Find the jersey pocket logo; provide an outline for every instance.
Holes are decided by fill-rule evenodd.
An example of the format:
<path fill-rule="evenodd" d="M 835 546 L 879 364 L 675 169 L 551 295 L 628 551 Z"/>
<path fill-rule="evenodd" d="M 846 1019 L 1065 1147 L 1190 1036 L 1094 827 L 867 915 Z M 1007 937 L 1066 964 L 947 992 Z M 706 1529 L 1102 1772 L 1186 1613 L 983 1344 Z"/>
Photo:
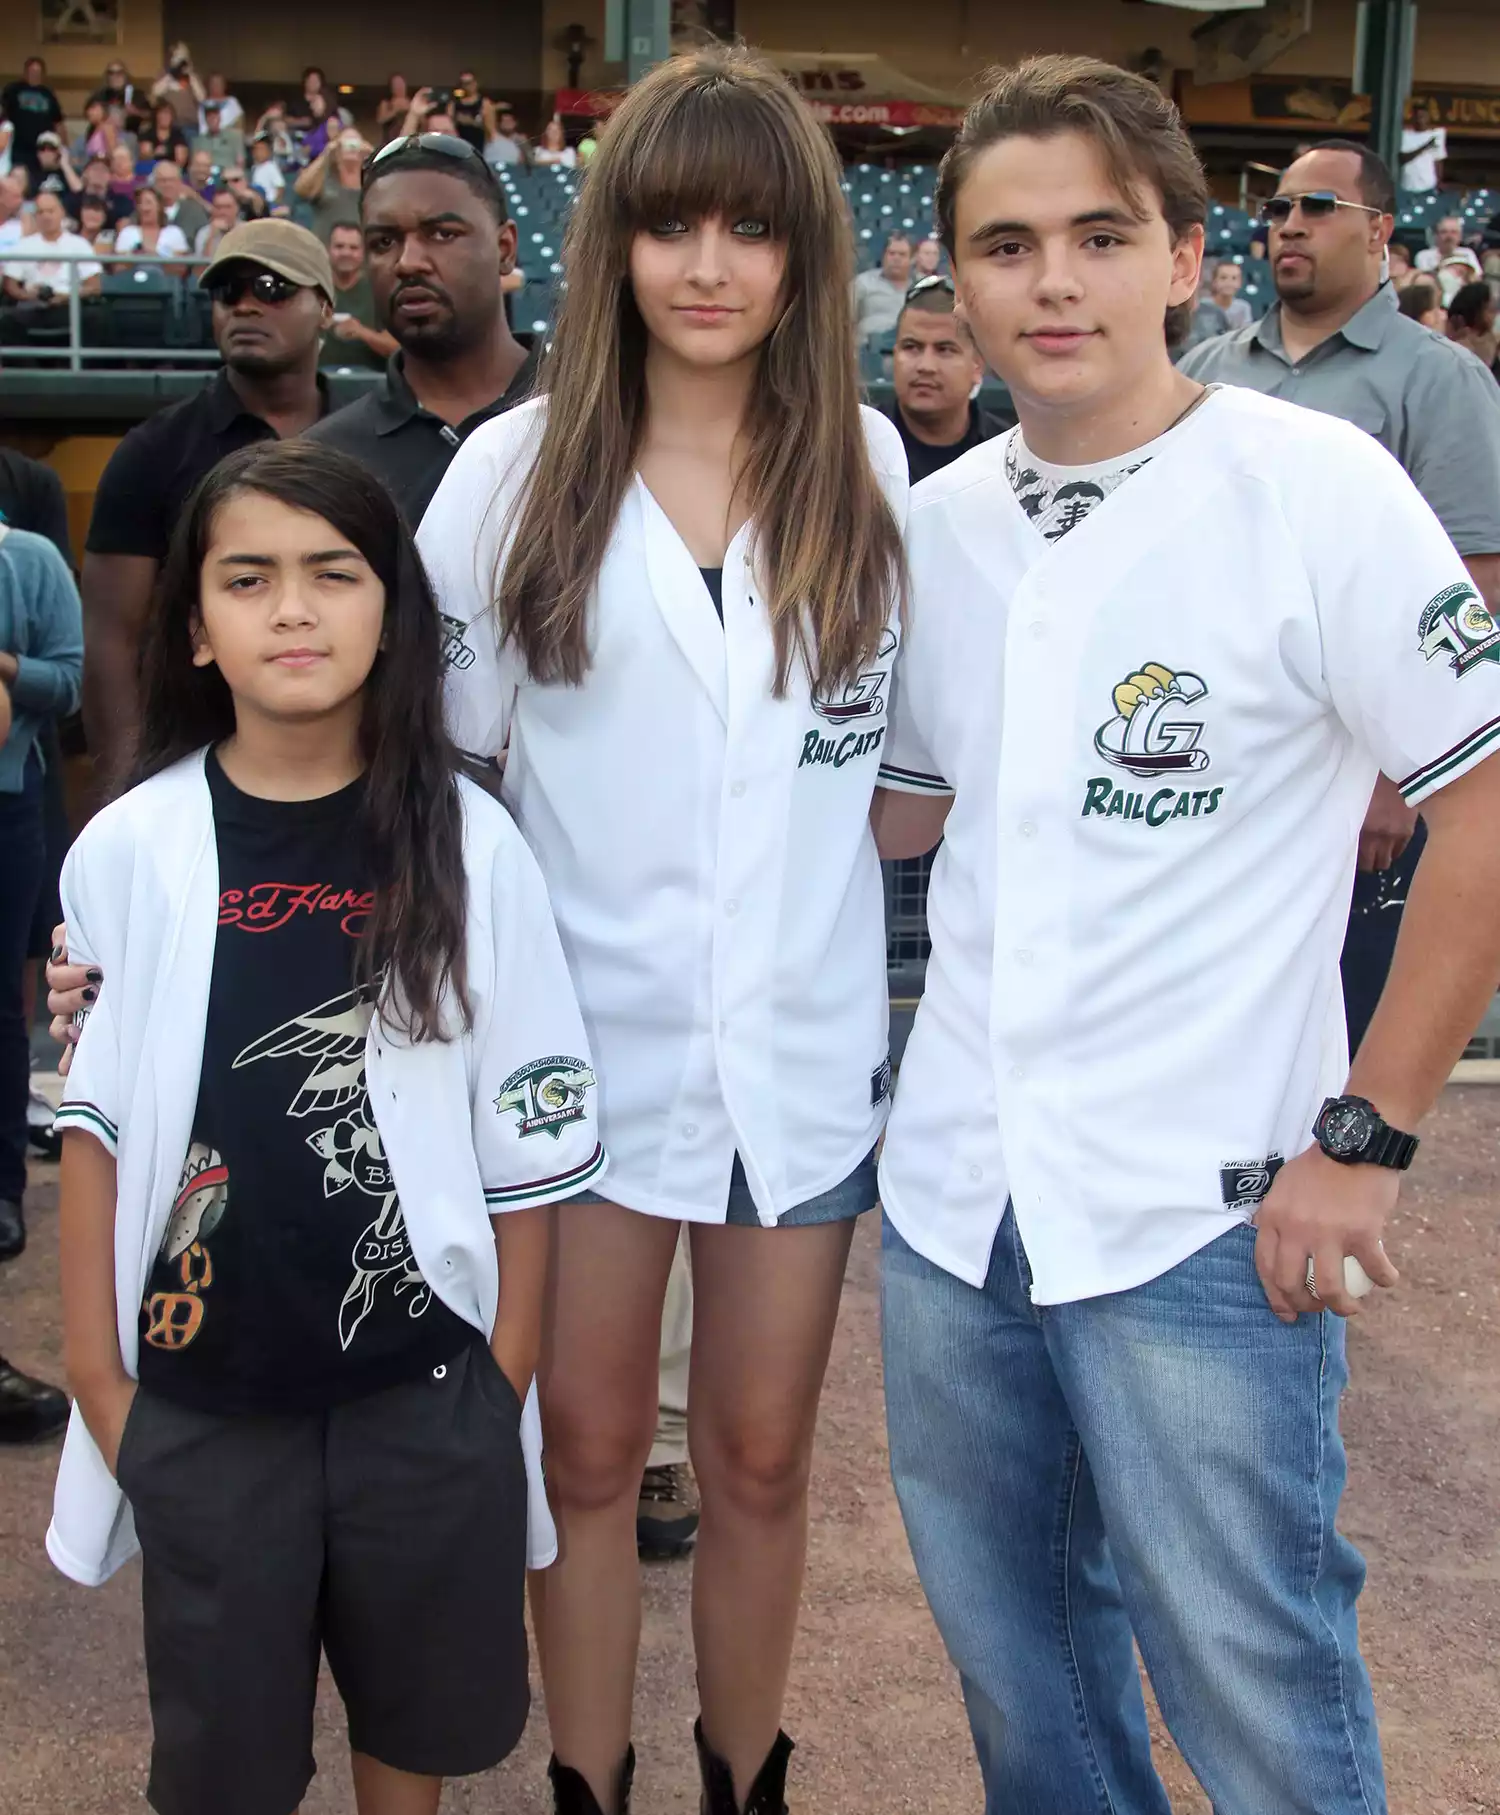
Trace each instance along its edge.
<path fill-rule="evenodd" d="M 1418 621 L 1418 647 L 1428 662 L 1441 653 L 1448 655 L 1455 675 L 1460 678 L 1481 661 L 1500 663 L 1500 628 L 1472 585 L 1460 581 L 1440 592 L 1423 610 Z"/>
<path fill-rule="evenodd" d="M 847 684 L 836 698 L 829 694 L 812 696 L 812 707 L 819 716 L 836 725 L 872 719 L 885 712 L 885 691 L 889 670 L 884 667 L 877 667 L 863 673 Z M 896 633 L 888 628 L 884 631 L 877 653 L 876 662 L 885 663 L 894 655 L 897 644 Z"/>
<path fill-rule="evenodd" d="M 585 1118 L 587 1092 L 596 1085 L 594 1072 L 579 1059 L 555 1054 L 518 1069 L 506 1079 L 494 1103 L 498 1114 L 513 1112 L 519 1117 L 518 1135 L 523 1138 L 542 1132 L 559 1140 L 564 1128 Z"/>
<path fill-rule="evenodd" d="M 1204 727 L 1200 719 L 1185 714 L 1183 710 L 1208 696 L 1208 686 L 1196 675 L 1183 671 L 1175 673 L 1159 663 L 1149 662 L 1114 688 L 1115 715 L 1095 732 L 1095 749 L 1105 760 L 1143 779 L 1166 773 L 1198 773 L 1209 768 L 1209 755 L 1198 746 Z"/>

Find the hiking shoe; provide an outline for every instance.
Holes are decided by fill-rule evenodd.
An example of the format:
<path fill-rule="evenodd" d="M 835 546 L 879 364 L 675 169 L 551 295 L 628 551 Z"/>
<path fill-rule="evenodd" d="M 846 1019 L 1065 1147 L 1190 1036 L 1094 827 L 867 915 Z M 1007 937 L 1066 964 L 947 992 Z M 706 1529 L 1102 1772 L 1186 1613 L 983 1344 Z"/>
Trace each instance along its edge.
<path fill-rule="evenodd" d="M 644 1559 L 665 1560 L 685 1555 L 695 1543 L 699 1522 L 699 1498 L 690 1468 L 686 1463 L 647 1468 L 644 1472 L 638 1504 L 637 1525 L 638 1554 Z"/>

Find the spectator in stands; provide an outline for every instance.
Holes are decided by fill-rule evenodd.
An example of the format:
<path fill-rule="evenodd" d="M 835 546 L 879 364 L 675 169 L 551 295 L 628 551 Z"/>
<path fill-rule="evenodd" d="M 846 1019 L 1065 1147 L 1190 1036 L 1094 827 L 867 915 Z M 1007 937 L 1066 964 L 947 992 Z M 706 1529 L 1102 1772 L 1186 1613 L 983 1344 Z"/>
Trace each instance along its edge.
<path fill-rule="evenodd" d="M 187 245 L 191 245 L 197 234 L 208 221 L 208 205 L 185 184 L 182 172 L 175 162 L 163 160 L 154 167 L 152 184 L 161 203 L 161 222 L 178 227 Z"/>
<path fill-rule="evenodd" d="M 256 441 L 301 434 L 326 412 L 326 390 L 316 374 L 320 337 L 332 320 L 334 285 L 326 251 L 311 233 L 289 221 L 248 222 L 221 241 L 214 262 L 199 280 L 212 298 L 213 332 L 225 363 L 211 384 L 133 427 L 113 452 L 99 483 L 86 545 L 82 582 L 88 660 L 83 705 L 89 748 L 101 780 L 119 775 L 138 721 L 136 655 L 158 571 L 174 526 L 194 485 L 227 453 Z"/>
<path fill-rule="evenodd" d="M 1431 274 L 1437 283 L 1445 308 L 1458 291 L 1467 284 L 1483 277 L 1483 270 L 1476 253 L 1466 245 L 1446 256 Z"/>
<path fill-rule="evenodd" d="M 907 234 L 896 232 L 886 239 L 879 267 L 860 273 L 853 282 L 853 295 L 856 335 L 861 340 L 882 335 L 895 329 L 904 304 L 910 273 L 912 247 Z"/>
<path fill-rule="evenodd" d="M 1440 286 L 1451 283 L 1450 294 L 1471 278 L 1483 275 L 1478 255 L 1463 243 L 1463 222 L 1458 216 L 1447 216 L 1436 222 L 1432 245 L 1418 252 L 1415 262 L 1417 270 L 1424 273 L 1438 273 Z M 1440 274 L 1447 268 L 1451 275 L 1446 279 Z"/>
<path fill-rule="evenodd" d="M 411 103 L 407 80 L 402 74 L 392 73 L 389 78 L 387 92 L 377 105 L 375 119 L 382 143 L 387 142 L 401 130 Z"/>
<path fill-rule="evenodd" d="M 34 154 L 33 177 L 33 193 L 38 195 L 47 190 L 63 199 L 65 209 L 69 204 L 70 198 L 81 190 L 82 182 L 75 169 L 67 149 L 55 133 L 43 133 L 38 140 Z"/>
<path fill-rule="evenodd" d="M 326 96 L 320 92 L 315 92 L 307 98 L 306 108 L 311 123 L 308 129 L 299 135 L 298 154 L 303 163 L 310 163 L 328 148 L 341 126 L 341 121 L 332 113 Z"/>
<path fill-rule="evenodd" d="M 33 912 L 44 880 L 46 856 L 42 739 L 48 725 L 76 709 L 84 649 L 78 596 L 68 564 L 45 535 L 0 524 L 0 691 L 5 695 L 0 733 L 0 863 L 6 881 L 0 891 L 0 1261 L 16 1257 L 26 1244 L 23 1210 L 28 1139 L 29 1045 L 23 984 Z M 0 1402 L 11 1384 L 0 1377 Z"/>
<path fill-rule="evenodd" d="M 115 249 L 117 253 L 153 257 L 164 261 L 189 256 L 192 245 L 183 226 L 164 220 L 161 200 L 157 190 L 144 185 L 136 195 L 135 220 L 120 227 L 116 236 Z M 170 268 L 170 275 L 182 275 L 183 267 Z"/>
<path fill-rule="evenodd" d="M 195 255 L 201 258 L 213 258 L 225 235 L 241 223 L 241 215 L 238 199 L 226 185 L 217 191 L 210 206 L 210 223 L 198 232 L 193 248 Z"/>
<path fill-rule="evenodd" d="M 281 207 L 286 186 L 284 177 L 274 154 L 273 137 L 263 133 L 256 136 L 251 143 L 251 168 L 248 181 L 263 196 L 268 209 L 277 210 Z"/>
<path fill-rule="evenodd" d="M 902 436 L 912 485 L 934 473 L 964 453 L 1012 425 L 1015 418 L 1002 419 L 982 410 L 977 394 L 985 369 L 966 323 L 955 313 L 955 286 L 948 276 L 937 274 L 917 278 L 909 291 L 897 325 L 893 362 L 894 402 L 885 410 Z"/>
<path fill-rule="evenodd" d="M 15 174 L 0 177 L 0 251 L 16 245 L 31 229 L 26 201 L 24 183 Z M 8 267 L 0 266 L 0 277 Z"/>
<path fill-rule="evenodd" d="M 66 298 L 76 285 L 82 296 L 98 293 L 102 268 L 96 262 L 72 262 L 80 254 L 85 260 L 93 248 L 79 235 L 68 230 L 63 201 L 51 191 L 42 191 L 34 203 L 35 230 L 15 243 L 14 250 L 25 258 L 4 265 L 3 293 L 14 302 L 34 306 L 22 325 L 38 321 L 34 308 L 50 309 L 59 299 Z"/>
<path fill-rule="evenodd" d="M 1253 313 L 1249 304 L 1240 294 L 1243 283 L 1243 268 L 1234 259 L 1221 259 L 1214 266 L 1208 298 L 1223 315 L 1227 329 L 1237 329 L 1249 326 L 1253 319 Z"/>
<path fill-rule="evenodd" d="M 170 103 L 164 101 L 157 105 L 152 116 L 150 135 L 158 161 L 170 160 L 185 169 L 190 149 L 188 139 Z"/>
<path fill-rule="evenodd" d="M 77 232 L 96 252 L 109 253 L 115 249 L 115 230 L 111 222 L 108 202 L 102 198 L 86 194 L 78 198 L 76 209 Z"/>
<path fill-rule="evenodd" d="M 1405 288 L 1415 274 L 1410 250 L 1403 242 L 1393 239 L 1387 249 L 1389 282 L 1399 291 Z"/>
<path fill-rule="evenodd" d="M 194 146 L 194 154 L 206 154 L 212 166 L 221 170 L 244 160 L 244 136 L 238 125 L 224 123 L 221 104 L 211 95 L 205 102 L 201 113 L 202 127 Z"/>
<path fill-rule="evenodd" d="M 225 171 L 223 177 L 223 186 L 235 199 L 238 205 L 240 218 L 246 220 L 262 218 L 268 211 L 267 199 L 262 190 L 251 184 L 243 166 L 236 165 Z"/>
<path fill-rule="evenodd" d="M 207 132 L 211 130 L 207 116 L 209 108 L 217 108 L 220 131 L 233 130 L 243 132 L 244 120 L 243 109 L 239 100 L 229 93 L 226 79 L 222 72 L 214 71 L 208 76 L 205 95 L 199 118 L 200 131 Z"/>
<path fill-rule="evenodd" d="M 215 189 L 213 160 L 211 154 L 200 145 L 193 148 L 186 173 L 187 188 L 207 205 L 211 203 Z"/>
<path fill-rule="evenodd" d="M 1500 341 L 1496 329 L 1496 301 L 1487 282 L 1478 281 L 1461 287 L 1448 305 L 1446 330 L 1450 339 L 1469 350 L 1496 376 L 1500 376 Z"/>
<path fill-rule="evenodd" d="M 31 173 L 33 191 L 37 184 L 36 146 L 42 134 L 53 133 L 64 121 L 64 113 L 58 98 L 46 81 L 46 64 L 40 56 L 26 58 L 20 80 L 8 84 L 0 93 L 0 111 L 13 128 L 10 150 L 12 165 L 25 165 Z"/>
<path fill-rule="evenodd" d="M 128 144 L 121 142 L 116 144 L 109 161 L 109 189 L 112 196 L 128 210 L 133 208 L 134 193 L 139 184 L 135 158 Z"/>
<path fill-rule="evenodd" d="M 257 125 L 255 137 L 264 136 L 271 145 L 273 154 L 279 164 L 286 165 L 294 155 L 295 149 L 292 132 L 288 125 L 283 104 L 275 101 L 262 115 Z"/>
<path fill-rule="evenodd" d="M 565 130 L 560 119 L 555 115 L 545 123 L 540 141 L 533 149 L 531 159 L 533 165 L 540 167 L 554 167 L 575 168 L 577 163 L 576 153 L 566 142 Z"/>
<path fill-rule="evenodd" d="M 507 102 L 492 102 L 485 100 L 482 104 L 484 132 L 483 154 L 487 163 L 495 169 L 522 164 L 526 161 L 527 141 L 518 129 L 515 113 Z"/>
<path fill-rule="evenodd" d="M 311 104 L 313 96 L 321 96 L 325 112 L 331 104 L 324 72 L 319 66 L 308 66 L 303 73 L 301 95 L 298 103 L 286 112 L 286 124 L 293 132 L 304 133 L 311 130 L 317 117 Z"/>
<path fill-rule="evenodd" d="M 1419 273 L 1400 293 L 1398 305 L 1401 315 L 1417 322 L 1423 327 L 1439 335 L 1446 334 L 1447 312 L 1443 305 L 1441 292 L 1436 277 Z"/>
<path fill-rule="evenodd" d="M 83 129 L 74 136 L 69 148 L 71 160 L 79 169 L 91 158 L 96 157 L 107 160 L 119 136 L 118 130 L 109 116 L 105 101 L 98 93 L 85 101 Z"/>
<path fill-rule="evenodd" d="M 335 141 L 320 152 L 294 182 L 294 192 L 311 205 L 311 228 L 326 245 L 334 224 L 359 225 L 362 170 L 370 149 L 358 132 L 352 128 L 343 130 Z"/>
<path fill-rule="evenodd" d="M 104 159 L 92 158 L 83 167 L 80 191 L 74 199 L 77 206 L 87 199 L 94 199 L 103 203 L 106 209 L 111 231 L 133 211 L 133 190 L 123 196 L 117 193 L 111 183 L 110 165 Z"/>
<path fill-rule="evenodd" d="M 359 458 L 387 484 L 414 530 L 458 447 L 476 427 L 530 395 L 538 357 L 511 333 L 504 311 L 502 284 L 515 265 L 516 231 L 494 172 L 471 148 L 450 153 L 403 138 L 377 152 L 367 169 L 363 214 L 366 261 L 378 321 L 389 329 L 399 347 L 377 389 L 321 424 L 311 434 Z"/>
<path fill-rule="evenodd" d="M 1401 141 L 1400 187 L 1405 191 L 1413 193 L 1428 193 L 1440 188 L 1443 163 L 1447 156 L 1446 135 L 1444 128 L 1433 126 L 1429 109 L 1421 102 L 1413 107 L 1411 125 L 1403 129 Z"/>
<path fill-rule="evenodd" d="M 1270 213 L 1270 250 L 1278 301 L 1258 323 L 1188 352 L 1180 368 L 1195 379 L 1245 385 L 1354 422 L 1374 435 L 1401 462 L 1460 553 L 1490 612 L 1500 612 L 1500 389 L 1472 353 L 1404 318 L 1395 289 L 1380 276 L 1396 208 L 1396 188 L 1383 161 L 1358 142 L 1331 140 L 1315 147 L 1283 173 Z M 1360 838 L 1359 867 L 1342 965 L 1350 1049 L 1358 1047 L 1387 975 L 1407 889 L 1421 849 L 1417 814 L 1407 808 L 1394 780 L 1381 777 Z"/>
<path fill-rule="evenodd" d="M 150 98 L 154 107 L 164 103 L 170 106 L 175 124 L 185 136 L 195 133 L 198 125 L 199 109 L 205 97 L 203 84 L 194 70 L 189 49 L 185 43 L 178 42 L 169 51 L 166 69 L 151 87 Z"/>
<path fill-rule="evenodd" d="M 324 335 L 320 361 L 323 366 L 346 366 L 382 369 L 398 345 L 394 337 L 380 326 L 374 298 L 366 270 L 363 231 L 357 223 L 339 223 L 332 227 L 327 244 L 335 285 L 333 327 Z"/>
<path fill-rule="evenodd" d="M 148 116 L 148 103 L 136 88 L 123 61 L 115 59 L 106 66 L 102 88 L 98 91 L 113 121 L 119 131 L 135 135 Z"/>
<path fill-rule="evenodd" d="M 458 135 L 482 153 L 485 139 L 485 127 L 483 110 L 484 98 L 473 70 L 463 70 L 452 91 L 452 112 Z"/>
<path fill-rule="evenodd" d="M 917 242 L 912 255 L 912 273 L 914 278 L 940 274 L 942 266 L 942 247 L 937 239 L 927 236 Z"/>

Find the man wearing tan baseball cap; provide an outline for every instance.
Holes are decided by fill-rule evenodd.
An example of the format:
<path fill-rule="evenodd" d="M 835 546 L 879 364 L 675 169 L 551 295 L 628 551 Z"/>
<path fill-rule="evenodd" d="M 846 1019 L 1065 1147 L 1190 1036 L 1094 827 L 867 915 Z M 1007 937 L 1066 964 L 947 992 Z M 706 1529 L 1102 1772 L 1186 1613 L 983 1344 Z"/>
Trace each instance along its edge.
<path fill-rule="evenodd" d="M 326 414 L 329 403 L 317 369 L 322 334 L 333 322 L 335 286 L 327 251 L 311 232 L 286 220 L 260 220 L 237 225 L 224 236 L 199 282 L 212 302 L 213 335 L 225 363 L 208 386 L 136 425 L 116 447 L 100 480 L 86 544 L 81 586 L 90 630 L 83 708 L 90 752 L 102 777 L 115 775 L 135 733 L 137 718 L 136 656 L 158 570 L 175 524 L 197 482 L 228 453 L 259 440 L 299 435 Z"/>

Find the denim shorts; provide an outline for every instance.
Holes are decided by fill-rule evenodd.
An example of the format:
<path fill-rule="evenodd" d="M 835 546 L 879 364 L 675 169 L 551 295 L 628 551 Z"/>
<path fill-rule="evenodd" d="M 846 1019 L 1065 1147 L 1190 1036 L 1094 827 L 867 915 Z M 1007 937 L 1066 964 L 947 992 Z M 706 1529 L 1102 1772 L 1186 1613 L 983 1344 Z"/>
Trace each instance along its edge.
<path fill-rule="evenodd" d="M 873 1148 L 845 1179 L 828 1190 L 787 1210 L 775 1224 L 776 1228 L 811 1226 L 853 1219 L 875 1207 L 879 1196 L 877 1177 L 877 1148 Z M 759 1219 L 740 1156 L 736 1153 L 730 1182 L 725 1223 L 730 1226 L 759 1227 Z M 614 1201 L 603 1194 L 586 1190 L 571 1201 L 594 1202 Z"/>

